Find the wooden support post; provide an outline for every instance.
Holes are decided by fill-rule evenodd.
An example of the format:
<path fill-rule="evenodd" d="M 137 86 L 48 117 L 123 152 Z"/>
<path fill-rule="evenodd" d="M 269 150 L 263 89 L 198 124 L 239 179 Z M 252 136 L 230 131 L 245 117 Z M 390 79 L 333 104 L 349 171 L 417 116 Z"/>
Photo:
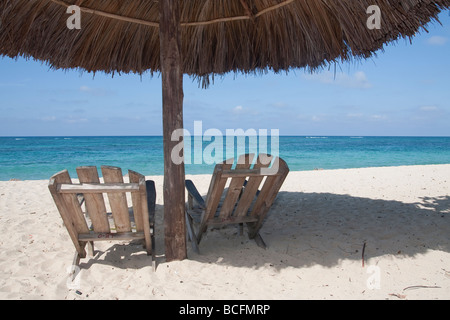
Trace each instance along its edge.
<path fill-rule="evenodd" d="M 160 11 L 160 50 L 162 85 L 163 113 L 164 170 L 164 215 L 165 237 L 165 255 L 167 261 L 187 259 L 186 238 L 185 205 L 185 173 L 184 162 L 176 165 L 171 158 L 171 151 L 180 141 L 171 141 L 172 134 L 175 130 L 183 129 L 183 77 L 180 34 L 180 0 L 166 0 L 159 1 Z"/>

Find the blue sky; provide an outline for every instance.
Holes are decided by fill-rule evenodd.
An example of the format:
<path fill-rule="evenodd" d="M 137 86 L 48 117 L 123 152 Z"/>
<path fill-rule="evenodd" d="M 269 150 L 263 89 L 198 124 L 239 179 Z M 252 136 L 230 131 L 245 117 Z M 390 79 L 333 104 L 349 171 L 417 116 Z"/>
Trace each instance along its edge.
<path fill-rule="evenodd" d="M 435 23 L 428 26 L 429 33 L 423 31 L 413 39 L 413 43 L 403 40 L 388 46 L 374 58 L 363 61 L 340 64 L 334 76 L 334 67 L 311 75 L 302 70 L 295 70 L 288 74 L 244 75 L 229 74 L 222 78 L 216 78 L 215 83 L 205 90 L 199 87 L 196 81 L 186 77 L 184 83 L 184 126 L 193 133 L 194 121 L 203 121 L 203 129 L 216 128 L 225 133 L 225 129 L 279 129 L 281 135 L 328 135 L 361 136 L 376 135 L 415 136 L 450 136 L 450 16 L 447 10 L 440 15 L 441 24 Z M 113 78 L 109 75 L 82 73 L 78 71 L 55 71 L 40 62 L 0 58 L 0 136 L 68 136 L 91 135 L 162 135 L 161 80 L 159 76 L 117 75 Z"/>

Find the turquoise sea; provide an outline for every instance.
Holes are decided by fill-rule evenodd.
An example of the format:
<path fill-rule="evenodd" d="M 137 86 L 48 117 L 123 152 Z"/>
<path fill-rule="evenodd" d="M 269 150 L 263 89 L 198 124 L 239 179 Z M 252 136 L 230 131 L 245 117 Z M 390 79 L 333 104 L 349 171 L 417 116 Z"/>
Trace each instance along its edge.
<path fill-rule="evenodd" d="M 110 165 L 137 171 L 145 175 L 163 175 L 163 139 L 159 136 L 142 136 L 140 137 L 0 137 L 0 180 L 5 181 L 12 179 L 28 180 L 47 179 L 55 173 L 67 168 L 72 176 L 76 178 L 75 167 L 83 165 Z M 350 168 L 436 164 L 450 164 L 450 137 L 340 137 L 326 136 L 322 137 L 288 136 L 280 136 L 278 142 L 269 138 L 267 152 L 280 155 L 288 164 L 292 171 Z M 198 152 L 200 147 L 204 152 L 200 154 L 200 160 L 205 152 L 217 157 L 229 158 L 231 154 L 242 153 L 242 145 L 235 137 L 234 148 L 227 148 L 224 138 L 222 153 L 217 147 L 215 152 L 211 152 L 213 142 L 217 145 L 220 141 L 202 141 L 202 137 L 192 137 L 190 164 L 186 164 L 186 174 L 212 173 L 214 164 L 204 163 L 210 161 L 205 157 L 201 164 L 194 164 L 199 160 Z M 245 142 L 246 152 L 255 150 L 255 143 L 248 138 Z M 194 139 L 199 139 L 196 144 Z"/>

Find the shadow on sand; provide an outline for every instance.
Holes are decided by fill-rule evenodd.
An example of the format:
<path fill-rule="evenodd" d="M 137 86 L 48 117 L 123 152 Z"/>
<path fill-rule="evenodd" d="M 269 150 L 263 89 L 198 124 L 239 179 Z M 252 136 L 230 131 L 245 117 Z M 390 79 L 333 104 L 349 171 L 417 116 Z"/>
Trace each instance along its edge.
<path fill-rule="evenodd" d="M 318 265 L 333 267 L 346 259 L 362 261 L 363 246 L 365 260 L 371 259 L 387 255 L 394 255 L 398 257 L 413 256 L 423 254 L 430 250 L 450 251 L 450 242 L 448 238 L 450 231 L 450 196 L 423 197 L 420 203 L 406 203 L 389 200 L 380 200 L 328 193 L 280 192 L 260 233 L 268 246 L 266 250 L 259 248 L 254 241 L 248 239 L 245 233 L 242 237 L 234 227 L 209 231 L 200 244 L 200 254 L 195 254 L 188 243 L 188 258 L 203 263 L 220 263 L 236 267 L 259 268 L 269 265 L 277 269 Z M 100 263 L 119 268 L 128 268 L 137 269 L 149 266 L 149 260 L 139 243 L 130 245 L 114 244 L 104 252 L 98 251 L 95 257 L 81 264 L 81 268 L 88 268 L 94 263 Z M 157 205 L 156 238 L 156 265 L 164 263 L 163 206 Z"/>

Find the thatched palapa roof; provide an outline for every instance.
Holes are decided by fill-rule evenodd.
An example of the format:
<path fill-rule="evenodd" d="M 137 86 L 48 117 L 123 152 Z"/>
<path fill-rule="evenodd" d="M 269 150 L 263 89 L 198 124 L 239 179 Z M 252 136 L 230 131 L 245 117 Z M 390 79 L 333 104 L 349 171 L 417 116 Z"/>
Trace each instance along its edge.
<path fill-rule="evenodd" d="M 312 70 L 330 63 L 370 57 L 386 43 L 401 38 L 410 37 L 432 20 L 436 20 L 439 12 L 450 7 L 450 0 L 233 0 L 181 0 L 181 30 L 183 73 L 201 77 L 230 72 L 279 71 L 305 67 Z M 79 68 L 92 72 L 103 71 L 107 73 L 123 72 L 127 73 L 160 72 L 159 10 L 158 0 L 0 0 L 0 54 L 11 57 L 24 56 L 45 61 L 55 68 Z M 69 5 L 78 5 L 81 9 L 82 25 L 81 30 L 69 30 L 66 25 L 69 15 L 66 11 Z M 366 23 L 369 16 L 366 9 L 372 5 L 378 5 L 382 15 L 381 29 L 370 30 Z"/>

